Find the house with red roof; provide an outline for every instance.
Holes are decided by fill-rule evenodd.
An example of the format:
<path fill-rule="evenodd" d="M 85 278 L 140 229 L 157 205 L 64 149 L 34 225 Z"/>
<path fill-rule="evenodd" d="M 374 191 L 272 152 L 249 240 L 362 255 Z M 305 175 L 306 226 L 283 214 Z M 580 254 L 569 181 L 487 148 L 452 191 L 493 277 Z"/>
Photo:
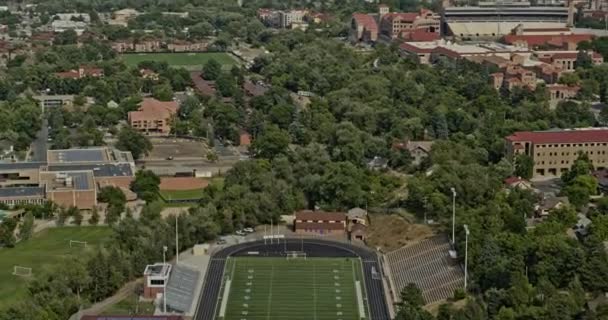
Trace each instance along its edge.
<path fill-rule="evenodd" d="M 586 154 L 595 168 L 599 170 L 608 167 L 608 128 L 586 128 L 580 129 L 516 132 L 505 138 L 506 142 L 506 152 L 508 156 L 512 158 L 522 155 L 526 155 L 532 158 L 534 165 L 533 171 L 535 176 L 559 176 L 565 172 L 568 171 L 580 153 Z"/>
<path fill-rule="evenodd" d="M 62 72 L 55 73 L 55 77 L 66 79 L 81 79 L 87 77 L 104 77 L 104 72 L 102 68 L 93 67 L 81 65 L 78 69 L 74 69 Z"/>
<path fill-rule="evenodd" d="M 510 176 L 512 177 L 509 177 L 504 180 L 504 184 L 509 188 L 516 188 L 524 190 L 529 190 L 533 189 L 531 183 L 527 180 L 520 177 L 514 176 Z"/>
<path fill-rule="evenodd" d="M 137 111 L 132 111 L 128 113 L 128 121 L 131 127 L 146 134 L 167 135 L 170 133 L 172 120 L 176 114 L 179 107 L 177 101 L 162 101 L 152 98 L 144 98 Z"/>

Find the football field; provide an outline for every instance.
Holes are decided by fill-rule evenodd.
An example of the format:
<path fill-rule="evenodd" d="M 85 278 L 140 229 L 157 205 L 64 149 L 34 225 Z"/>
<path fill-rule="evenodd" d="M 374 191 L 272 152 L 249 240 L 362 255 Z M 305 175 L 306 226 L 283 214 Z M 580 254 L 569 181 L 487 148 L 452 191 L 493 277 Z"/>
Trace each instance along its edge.
<path fill-rule="evenodd" d="M 289 260 L 284 258 L 244 257 L 234 257 L 227 260 L 222 287 L 216 309 L 216 319 L 237 320 L 342 320 L 369 319 L 366 294 L 360 258 L 298 258 Z"/>

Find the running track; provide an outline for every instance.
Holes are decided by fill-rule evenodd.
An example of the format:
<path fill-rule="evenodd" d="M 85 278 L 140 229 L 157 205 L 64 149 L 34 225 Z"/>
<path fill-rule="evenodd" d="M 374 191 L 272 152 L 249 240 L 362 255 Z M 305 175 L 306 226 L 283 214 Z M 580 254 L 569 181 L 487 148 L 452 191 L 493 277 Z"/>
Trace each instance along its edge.
<path fill-rule="evenodd" d="M 216 312 L 218 297 L 221 286 L 226 258 L 230 256 L 248 256 L 247 252 L 257 251 L 261 257 L 266 256 L 270 257 L 285 256 L 285 251 L 305 251 L 309 257 L 361 257 L 363 264 L 363 270 L 372 320 L 390 320 L 383 287 L 382 280 L 372 278 L 372 267 L 378 272 L 381 270 L 376 253 L 367 249 L 344 243 L 315 239 L 287 239 L 279 244 L 267 245 L 261 240 L 227 247 L 219 251 L 212 256 L 206 275 L 203 290 L 200 297 L 194 319 L 199 320 L 213 320 Z"/>

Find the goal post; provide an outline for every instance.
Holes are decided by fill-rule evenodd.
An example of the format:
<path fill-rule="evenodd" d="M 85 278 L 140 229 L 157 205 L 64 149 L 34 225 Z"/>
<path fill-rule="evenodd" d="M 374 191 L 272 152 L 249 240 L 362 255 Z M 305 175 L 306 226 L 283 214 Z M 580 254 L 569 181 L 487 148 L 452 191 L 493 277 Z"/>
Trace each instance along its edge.
<path fill-rule="evenodd" d="M 87 241 L 71 240 L 69 240 L 69 244 L 70 248 L 78 247 L 82 247 L 87 248 Z"/>
<path fill-rule="evenodd" d="M 14 268 L 13 275 L 18 276 L 28 277 L 32 275 L 32 268 L 29 267 L 17 266 L 15 264 Z"/>
<path fill-rule="evenodd" d="M 288 251 L 287 250 L 286 255 L 287 260 L 302 259 L 306 260 L 307 256 L 306 252 L 296 251 Z"/>

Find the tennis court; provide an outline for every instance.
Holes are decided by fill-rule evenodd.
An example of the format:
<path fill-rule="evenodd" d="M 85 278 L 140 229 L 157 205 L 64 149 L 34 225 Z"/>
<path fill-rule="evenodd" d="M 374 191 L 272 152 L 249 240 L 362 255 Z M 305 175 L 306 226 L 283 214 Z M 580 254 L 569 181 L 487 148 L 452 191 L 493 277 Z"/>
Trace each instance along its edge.
<path fill-rule="evenodd" d="M 297 258 L 233 257 L 228 258 L 224 272 L 222 287 L 216 309 L 216 319 L 235 320 L 257 320 L 261 319 L 286 320 L 341 320 L 368 319 L 368 309 L 360 259 L 356 258 Z"/>

